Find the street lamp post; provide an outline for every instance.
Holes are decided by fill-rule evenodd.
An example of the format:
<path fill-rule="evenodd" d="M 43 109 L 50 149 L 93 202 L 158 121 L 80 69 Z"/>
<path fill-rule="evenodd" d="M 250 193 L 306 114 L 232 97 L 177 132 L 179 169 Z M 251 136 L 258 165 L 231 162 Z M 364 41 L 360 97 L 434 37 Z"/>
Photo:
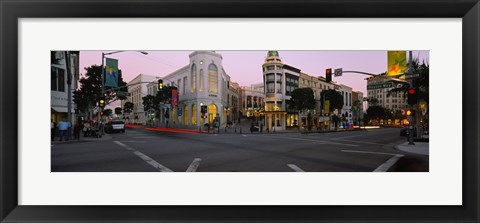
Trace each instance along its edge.
<path fill-rule="evenodd" d="M 126 51 L 116 51 L 107 53 L 102 52 L 102 58 L 101 75 L 101 83 L 102 81 L 101 88 L 101 97 L 105 97 L 105 89 L 104 66 L 105 55 L 110 55 L 118 53 L 124 52 Z M 140 51 L 135 51 L 141 53 L 145 55 L 148 55 L 148 52 Z M 98 112 L 98 120 L 99 122 L 101 118 L 100 113 L 101 112 Z M 103 111 L 103 108 L 102 109 Z"/>

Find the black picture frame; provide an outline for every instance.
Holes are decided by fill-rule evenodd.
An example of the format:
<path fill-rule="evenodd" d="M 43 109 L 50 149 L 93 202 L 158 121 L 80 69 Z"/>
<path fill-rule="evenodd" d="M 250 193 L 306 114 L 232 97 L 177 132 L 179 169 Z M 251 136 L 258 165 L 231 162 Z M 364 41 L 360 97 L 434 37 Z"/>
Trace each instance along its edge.
<path fill-rule="evenodd" d="M 352 0 L 305 0 L 291 1 L 271 0 L 246 1 L 228 0 L 145 0 L 141 1 L 129 0 L 110 1 L 74 0 L 0 0 L 1 36 L 0 73 L 0 146 L 0 222 L 473 222 L 480 222 L 479 165 L 480 161 L 478 140 L 479 58 L 479 32 L 480 6 L 477 0 L 370 0 L 366 1 Z M 462 67 L 457 69 L 462 72 L 463 142 L 463 206 L 457 206 L 26 206 L 18 205 L 18 156 L 17 151 L 18 141 L 18 106 L 17 101 L 18 89 L 18 18 L 61 18 L 129 18 L 140 17 L 144 18 L 157 17 L 211 17 L 215 18 L 236 17 L 281 17 L 292 18 L 296 17 L 371 18 L 462 18 Z"/>

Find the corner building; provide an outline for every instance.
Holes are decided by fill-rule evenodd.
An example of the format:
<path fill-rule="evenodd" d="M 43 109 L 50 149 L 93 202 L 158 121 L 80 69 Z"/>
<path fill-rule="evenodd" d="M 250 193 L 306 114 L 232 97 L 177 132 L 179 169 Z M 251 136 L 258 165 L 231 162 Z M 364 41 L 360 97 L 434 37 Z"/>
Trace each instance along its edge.
<path fill-rule="evenodd" d="M 277 51 L 269 51 L 263 65 L 262 64 L 264 81 L 265 97 L 264 101 L 265 103 L 265 110 L 262 114 L 265 116 L 266 126 L 270 131 L 279 130 L 285 130 L 287 125 L 290 126 L 297 125 L 298 119 L 298 113 L 294 112 L 288 113 L 288 108 L 287 101 L 291 99 L 290 93 L 299 87 L 299 83 L 300 69 L 284 64 L 282 62 Z"/>
<path fill-rule="evenodd" d="M 230 76 L 227 74 L 222 65 L 222 56 L 214 51 L 195 51 L 189 55 L 190 63 L 176 71 L 161 78 L 166 85 L 174 86 L 178 88 L 178 105 L 175 107 L 169 107 L 170 123 L 185 127 L 199 127 L 206 123 L 212 124 L 217 116 L 221 125 L 225 125 L 232 112 L 229 97 L 236 93 L 229 92 L 230 82 Z M 203 105 L 207 106 L 206 118 L 202 118 L 201 109 Z M 234 95 L 234 101 L 238 96 Z"/>

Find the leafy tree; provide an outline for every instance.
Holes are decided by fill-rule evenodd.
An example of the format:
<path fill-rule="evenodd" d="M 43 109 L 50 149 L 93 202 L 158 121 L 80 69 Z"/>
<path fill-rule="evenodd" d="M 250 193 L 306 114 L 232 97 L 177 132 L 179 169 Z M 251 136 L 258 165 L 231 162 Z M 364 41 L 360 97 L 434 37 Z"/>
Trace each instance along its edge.
<path fill-rule="evenodd" d="M 92 110 L 96 105 L 96 104 L 101 97 L 101 70 L 101 66 L 95 65 L 91 65 L 93 66 L 84 68 L 86 72 L 84 77 L 79 80 L 80 88 L 73 92 L 73 101 L 81 111 L 88 112 Z M 122 91 L 119 89 L 112 90 L 112 87 L 105 87 L 105 94 L 106 104 L 108 104 L 119 99 L 123 101 L 127 97 L 118 95 L 117 92 Z M 121 70 L 119 70 L 119 86 L 126 86 L 126 84 L 123 80 Z"/>
<path fill-rule="evenodd" d="M 122 114 L 122 108 L 120 107 L 116 107 L 115 110 L 114 109 L 116 115 L 118 115 Z"/>
<path fill-rule="evenodd" d="M 428 103 L 429 99 L 429 64 L 424 61 L 421 65 L 418 59 L 419 58 L 416 58 L 412 60 L 411 64 L 408 64 L 411 69 L 409 73 L 418 74 L 419 74 L 419 78 L 416 78 L 412 79 L 412 83 L 413 87 L 419 88 L 418 98 L 419 100 L 423 100 Z M 403 84 L 393 89 L 388 92 L 387 96 L 389 96 L 394 93 L 398 93 L 402 94 L 406 97 L 407 93 L 410 88 L 409 84 Z"/>
<path fill-rule="evenodd" d="M 167 103 L 171 103 L 172 95 L 172 90 L 177 89 L 177 87 L 171 86 L 164 86 L 162 90 L 158 91 L 156 97 L 158 98 L 156 99 L 158 102 Z"/>
<path fill-rule="evenodd" d="M 367 114 L 370 119 L 374 119 L 378 118 L 382 119 L 386 118 L 388 113 L 390 113 L 387 109 L 381 106 L 376 106 L 370 106 L 367 110 Z"/>
<path fill-rule="evenodd" d="M 341 120 L 341 118 L 337 115 L 333 115 L 332 117 L 332 121 L 335 125 L 335 130 L 338 130 L 338 124 Z"/>
<path fill-rule="evenodd" d="M 378 105 L 379 101 L 377 98 L 370 97 L 368 98 L 367 99 L 368 104 L 369 102 L 369 106 L 373 106 Z"/>
<path fill-rule="evenodd" d="M 291 98 L 289 101 L 289 107 L 298 111 L 302 111 L 308 109 L 314 109 L 316 104 L 316 102 L 314 98 L 314 93 L 312 89 L 310 88 L 300 88 L 293 90 L 291 93 Z"/>
<path fill-rule="evenodd" d="M 157 97 L 152 95 L 148 95 L 144 97 L 142 97 L 143 102 L 142 103 L 144 106 L 144 111 L 148 111 L 148 110 L 152 109 L 156 111 L 158 111 L 160 110 L 159 103 L 159 97 Z"/>
<path fill-rule="evenodd" d="M 104 112 L 104 116 L 110 116 L 112 114 L 112 110 L 110 109 L 105 109 Z"/>
<path fill-rule="evenodd" d="M 333 89 L 329 89 L 321 92 L 321 101 L 323 102 L 325 97 L 325 100 L 329 100 L 330 106 L 330 110 L 337 109 L 342 109 L 344 104 L 343 97 L 339 92 Z M 323 104 L 322 107 L 323 109 Z"/>
<path fill-rule="evenodd" d="M 127 113 L 127 114 L 132 112 L 134 107 L 134 104 L 131 102 L 126 102 L 124 105 L 123 111 L 125 112 L 123 113 Z"/>

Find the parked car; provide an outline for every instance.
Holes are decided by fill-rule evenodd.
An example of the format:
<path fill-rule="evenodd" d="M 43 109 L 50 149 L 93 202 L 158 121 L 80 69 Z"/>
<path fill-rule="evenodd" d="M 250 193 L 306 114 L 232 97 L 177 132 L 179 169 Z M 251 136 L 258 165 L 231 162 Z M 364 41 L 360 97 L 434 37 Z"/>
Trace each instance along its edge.
<path fill-rule="evenodd" d="M 259 131 L 259 127 L 254 125 L 251 125 L 250 130 L 253 134 L 253 132 L 258 132 Z"/>
<path fill-rule="evenodd" d="M 119 120 L 115 120 L 110 122 L 105 126 L 105 130 L 107 133 L 120 132 L 124 133 L 125 131 L 125 125 L 124 121 Z"/>
<path fill-rule="evenodd" d="M 400 131 L 400 136 L 409 136 L 409 126 L 405 126 L 407 127 L 403 127 Z M 413 133 L 413 136 L 416 137 L 416 129 L 414 129 L 416 128 L 412 129 Z"/>

